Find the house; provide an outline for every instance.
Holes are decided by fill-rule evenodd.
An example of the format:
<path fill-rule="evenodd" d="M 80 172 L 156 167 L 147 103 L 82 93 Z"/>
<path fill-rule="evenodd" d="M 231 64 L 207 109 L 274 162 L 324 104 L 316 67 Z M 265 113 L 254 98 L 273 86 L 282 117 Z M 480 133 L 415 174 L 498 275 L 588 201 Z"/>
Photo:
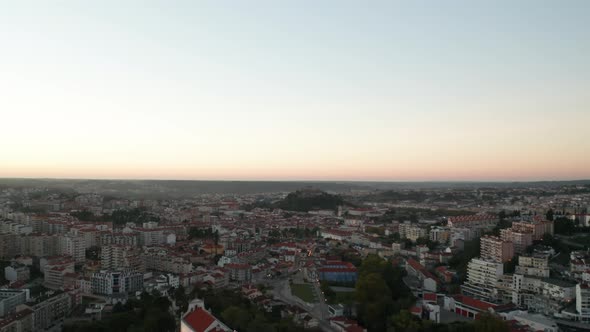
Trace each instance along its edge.
<path fill-rule="evenodd" d="M 232 330 L 221 322 L 208 311 L 205 308 L 204 302 L 199 299 L 194 299 L 189 305 L 188 311 L 182 316 L 180 332 L 230 332 Z"/>

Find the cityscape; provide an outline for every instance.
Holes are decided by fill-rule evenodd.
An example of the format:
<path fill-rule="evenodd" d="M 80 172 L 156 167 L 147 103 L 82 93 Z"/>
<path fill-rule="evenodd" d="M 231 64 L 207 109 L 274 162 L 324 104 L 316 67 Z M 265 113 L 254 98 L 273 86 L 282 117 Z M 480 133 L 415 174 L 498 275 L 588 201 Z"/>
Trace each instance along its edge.
<path fill-rule="evenodd" d="M 175 188 L 174 182 L 81 180 L 10 180 L 0 181 L 0 256 L 3 268 L 0 331 L 386 331 L 468 331 L 491 327 L 499 331 L 574 331 L 588 329 L 590 318 L 590 181 L 569 182 L 418 184 L 395 184 L 348 183 L 218 182 L 180 181 Z M 295 191 L 281 191 L 294 185 L 306 185 Z M 199 192 L 206 188 L 217 193 L 192 193 Z"/>
<path fill-rule="evenodd" d="M 590 0 L 445 0 L 260 0 L 238 1 L 194 0 L 146 0 L 54 1 L 0 1 L 0 332 L 590 332 Z"/>

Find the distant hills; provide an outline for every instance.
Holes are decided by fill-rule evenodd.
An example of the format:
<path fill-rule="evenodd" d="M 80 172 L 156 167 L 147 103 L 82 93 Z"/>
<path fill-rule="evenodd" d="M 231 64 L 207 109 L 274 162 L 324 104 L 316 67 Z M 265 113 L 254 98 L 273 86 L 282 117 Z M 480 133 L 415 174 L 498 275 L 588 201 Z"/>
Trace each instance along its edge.
<path fill-rule="evenodd" d="M 278 208 L 289 211 L 294 211 L 305 212 L 313 210 L 337 210 L 338 206 L 346 204 L 341 196 L 337 195 L 333 195 L 319 190 L 309 189 L 305 189 L 303 190 L 299 190 L 289 194 L 282 200 L 274 204 Z"/>
<path fill-rule="evenodd" d="M 182 180 L 105 180 L 83 179 L 34 179 L 0 178 L 0 188 L 13 187 L 32 187 L 84 193 L 94 192 L 106 195 L 125 197 L 154 198 L 153 199 L 188 197 L 203 194 L 250 194 L 280 192 L 292 192 L 307 187 L 312 187 L 323 191 L 343 193 L 358 190 L 389 190 L 459 188 L 463 189 L 488 188 L 548 188 L 569 185 L 590 185 L 590 180 L 562 181 L 512 182 L 399 182 L 311 181 L 204 181 Z"/>

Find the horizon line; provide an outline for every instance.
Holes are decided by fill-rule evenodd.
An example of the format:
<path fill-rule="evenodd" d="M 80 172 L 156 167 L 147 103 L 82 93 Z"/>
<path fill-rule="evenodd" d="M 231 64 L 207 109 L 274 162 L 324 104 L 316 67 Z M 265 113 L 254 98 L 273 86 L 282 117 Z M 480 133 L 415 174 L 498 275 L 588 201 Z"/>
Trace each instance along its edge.
<path fill-rule="evenodd" d="M 96 178 L 90 177 L 86 178 L 40 177 L 4 177 L 0 176 L 0 180 L 61 180 L 78 181 L 82 180 L 99 181 L 182 181 L 205 182 L 300 182 L 336 183 L 340 182 L 351 183 L 523 183 L 546 182 L 581 182 L 590 181 L 590 178 L 582 179 L 536 179 L 524 180 L 504 179 L 484 180 L 480 179 L 458 180 L 450 179 L 440 180 L 389 180 L 385 179 L 381 180 L 345 179 L 242 179 L 210 179 L 166 178 Z"/>

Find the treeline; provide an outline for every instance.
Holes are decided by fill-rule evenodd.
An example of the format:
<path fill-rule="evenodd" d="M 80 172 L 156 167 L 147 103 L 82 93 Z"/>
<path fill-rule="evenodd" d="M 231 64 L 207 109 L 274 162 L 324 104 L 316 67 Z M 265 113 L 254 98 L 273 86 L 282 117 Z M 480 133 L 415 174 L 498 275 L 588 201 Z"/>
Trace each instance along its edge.
<path fill-rule="evenodd" d="M 281 318 L 281 306 L 275 306 L 270 313 L 260 309 L 238 293 L 231 290 L 223 289 L 221 290 L 202 290 L 195 292 L 199 298 L 204 299 L 206 305 L 216 317 L 220 319 L 227 325 L 235 330 L 243 332 L 288 332 L 303 331 L 303 328 L 298 326 L 289 318 Z"/>
<path fill-rule="evenodd" d="M 167 297 L 155 295 L 144 292 L 139 299 L 129 299 L 125 305 L 118 303 L 113 308 L 113 314 L 99 321 L 84 323 L 78 323 L 71 325 L 66 325 L 62 328 L 64 332 L 171 332 L 177 330 L 175 318 L 169 311 L 171 303 Z"/>
<path fill-rule="evenodd" d="M 72 212 L 69 214 L 82 221 L 93 222 L 112 222 L 116 225 L 123 225 L 129 222 L 140 224 L 152 221 L 157 222 L 161 221 L 159 217 L 152 214 L 144 208 L 135 208 L 131 209 L 122 209 L 113 211 L 112 214 L 105 214 L 97 216 L 86 210 Z"/>

